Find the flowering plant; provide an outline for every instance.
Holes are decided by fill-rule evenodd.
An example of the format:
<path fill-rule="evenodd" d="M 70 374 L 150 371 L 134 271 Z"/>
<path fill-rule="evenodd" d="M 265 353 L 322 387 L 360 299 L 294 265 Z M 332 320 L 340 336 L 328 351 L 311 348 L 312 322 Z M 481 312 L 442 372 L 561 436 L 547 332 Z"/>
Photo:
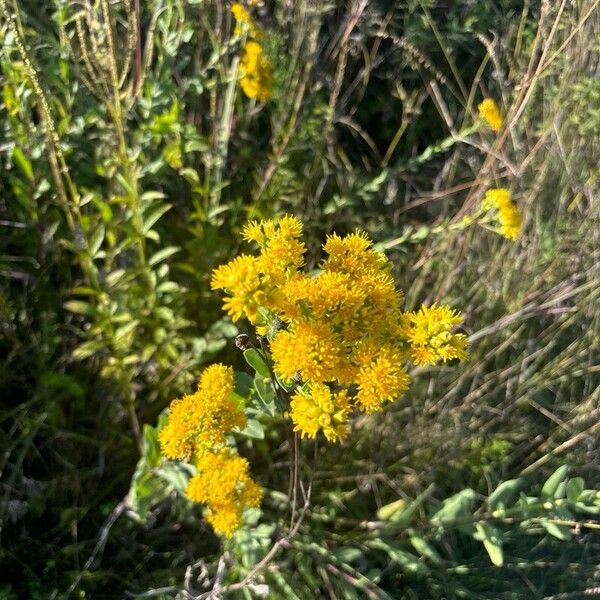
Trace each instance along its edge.
<path fill-rule="evenodd" d="M 256 329 L 256 341 L 245 335 L 238 343 L 246 349 L 247 361 L 257 369 L 255 384 L 259 397 L 266 398 L 265 386 L 270 386 L 277 410 L 291 419 L 294 431 L 302 437 L 315 438 L 321 432 L 329 442 L 340 442 L 349 434 L 351 417 L 355 412 L 369 414 L 380 411 L 385 404 L 399 399 L 409 386 L 409 365 L 423 366 L 466 357 L 467 336 L 453 331 L 462 321 L 461 315 L 447 305 L 422 306 L 417 312 L 402 310 L 403 292 L 395 287 L 390 260 L 377 250 L 364 232 L 358 231 L 344 237 L 332 233 L 322 246 L 326 256 L 316 272 L 305 271 L 306 246 L 302 240 L 303 225 L 298 218 L 286 215 L 278 219 L 249 222 L 242 232 L 245 240 L 257 245 L 257 254 L 242 254 L 213 271 L 211 288 L 225 291 L 224 309 L 235 322 L 245 317 Z M 159 435 L 164 456 L 172 459 L 193 461 L 199 472 L 188 482 L 187 498 L 208 505 L 207 518 L 218 533 L 230 536 L 241 523 L 243 508 L 259 505 L 262 491 L 248 476 L 248 463 L 237 455 L 227 440 L 228 433 L 243 430 L 247 423 L 243 398 L 235 392 L 233 369 L 214 364 L 203 372 L 197 392 L 172 403 L 168 422 Z"/>

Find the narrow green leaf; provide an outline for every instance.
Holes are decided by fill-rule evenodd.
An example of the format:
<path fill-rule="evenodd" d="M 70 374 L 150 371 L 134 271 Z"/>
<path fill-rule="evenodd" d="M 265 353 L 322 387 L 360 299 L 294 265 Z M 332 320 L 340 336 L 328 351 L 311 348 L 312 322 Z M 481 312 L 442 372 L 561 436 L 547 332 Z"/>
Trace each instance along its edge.
<path fill-rule="evenodd" d="M 22 172 L 27 178 L 30 182 L 34 180 L 34 175 L 32 165 L 29 159 L 25 155 L 19 147 L 15 146 L 12 153 L 12 157 L 14 161 Z"/>
<path fill-rule="evenodd" d="M 159 206 L 153 210 L 146 216 L 144 217 L 142 231 L 145 235 L 159 219 L 163 215 L 172 208 L 172 204 L 166 204 Z"/>
<path fill-rule="evenodd" d="M 544 484 L 541 492 L 542 498 L 546 500 L 554 498 L 557 491 L 558 491 L 560 483 L 564 480 L 568 473 L 569 469 L 569 465 L 562 465 L 550 476 Z"/>
<path fill-rule="evenodd" d="M 579 497 L 585 488 L 585 482 L 583 478 L 579 477 L 571 478 L 567 483 L 566 488 L 566 494 L 569 501 L 574 502 L 578 501 Z"/>
<path fill-rule="evenodd" d="M 433 547 L 420 536 L 412 535 L 409 539 L 412 545 L 418 553 L 427 558 L 433 563 L 437 565 L 441 564 L 443 562 L 441 557 Z"/>
<path fill-rule="evenodd" d="M 89 316 L 94 316 L 96 313 L 95 307 L 92 305 L 90 303 L 78 300 L 72 300 L 64 303 L 63 305 L 65 309 L 71 312 L 78 314 Z"/>
<path fill-rule="evenodd" d="M 151 267 L 162 261 L 170 257 L 176 253 L 180 251 L 180 247 L 170 246 L 157 251 L 149 260 L 148 263 Z"/>
<path fill-rule="evenodd" d="M 76 348 L 74 350 L 72 354 L 75 359 L 82 360 L 91 356 L 100 350 L 104 349 L 104 344 L 98 340 L 90 340 L 92 341 L 85 342 Z"/>
<path fill-rule="evenodd" d="M 254 419 L 248 419 L 246 427 L 239 433 L 246 437 L 257 439 L 264 439 L 264 428 L 262 424 L 258 420 Z"/>
<path fill-rule="evenodd" d="M 567 541 L 571 539 L 571 531 L 569 526 L 561 524 L 558 524 L 546 519 L 540 519 L 540 523 L 549 534 L 558 539 L 562 541 Z"/>
<path fill-rule="evenodd" d="M 490 509 L 494 510 L 497 508 L 506 508 L 515 499 L 520 487 L 522 483 L 520 479 L 510 479 L 500 483 L 487 499 L 487 503 Z"/>
<path fill-rule="evenodd" d="M 407 527 L 413 520 L 422 504 L 433 492 L 435 488 L 433 483 L 428 486 L 428 487 L 406 506 L 406 508 L 400 511 L 394 512 L 390 515 L 389 520 L 397 527 Z"/>
<path fill-rule="evenodd" d="M 245 350 L 243 354 L 246 361 L 258 374 L 265 378 L 270 378 L 270 372 L 268 367 L 259 353 L 255 348 L 250 348 Z"/>
<path fill-rule="evenodd" d="M 463 517 L 469 516 L 471 513 L 472 506 L 477 496 L 475 492 L 471 488 L 467 488 L 443 501 L 443 506 L 430 519 L 432 524 L 437 525 L 449 525 Z"/>

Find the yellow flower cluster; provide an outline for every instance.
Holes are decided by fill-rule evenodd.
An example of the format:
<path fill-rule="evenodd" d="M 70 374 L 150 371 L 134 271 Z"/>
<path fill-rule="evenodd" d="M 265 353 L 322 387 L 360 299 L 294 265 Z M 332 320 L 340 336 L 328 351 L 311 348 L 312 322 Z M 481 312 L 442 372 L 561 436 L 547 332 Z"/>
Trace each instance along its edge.
<path fill-rule="evenodd" d="M 266 102 L 271 98 L 272 84 L 272 75 L 270 61 L 265 55 L 261 42 L 264 38 L 264 33 L 256 23 L 243 5 L 239 3 L 233 3 L 231 10 L 236 22 L 235 35 L 240 36 L 247 30 L 250 39 L 245 42 L 240 63 L 241 78 L 240 83 L 243 91 L 249 98 L 256 99 L 261 102 Z"/>
<path fill-rule="evenodd" d="M 491 98 L 487 98 L 480 103 L 478 107 L 480 117 L 484 120 L 491 129 L 497 132 L 500 130 L 503 124 L 503 118 L 499 109 L 495 101 Z"/>
<path fill-rule="evenodd" d="M 408 336 L 411 346 L 411 361 L 420 366 L 434 363 L 439 359 L 445 361 L 451 359 L 463 359 L 466 354 L 467 337 L 463 334 L 451 334 L 451 330 L 462 322 L 462 316 L 447 306 L 434 306 L 428 307 L 424 306 L 418 311 L 408 313 L 404 316 L 407 321 Z"/>
<path fill-rule="evenodd" d="M 226 447 L 226 437 L 234 429 L 243 429 L 247 421 L 243 408 L 232 396 L 234 389 L 234 370 L 221 364 L 214 364 L 205 369 L 200 378 L 197 391 L 174 401 L 170 404 L 168 421 L 158 434 L 163 455 L 170 459 L 191 461 L 194 456 L 199 472 L 190 480 L 186 493 L 189 499 L 208 504 L 207 520 L 213 525 L 216 532 L 230 537 L 241 523 L 243 509 L 247 506 L 258 506 L 262 493 L 261 488 L 248 477 L 248 463 Z"/>
<path fill-rule="evenodd" d="M 519 234 L 522 222 L 522 218 L 519 210 L 517 206 L 512 200 L 509 190 L 502 188 L 495 188 L 487 191 L 482 204 L 483 209 L 494 211 L 500 225 L 500 233 L 505 237 L 512 240 L 516 240 Z"/>
<path fill-rule="evenodd" d="M 216 451 L 210 451 L 199 455 L 196 462 L 198 473 L 191 478 L 186 493 L 187 497 L 194 502 L 206 504 L 208 508 L 206 518 L 216 532 L 230 538 L 241 525 L 244 507 L 258 507 L 262 498 L 262 489 L 249 477 L 247 460 L 237 455 L 228 448 L 222 448 Z"/>
<path fill-rule="evenodd" d="M 296 217 L 286 216 L 279 219 L 248 223 L 243 232 L 244 239 L 259 244 L 259 256 L 242 255 L 215 270 L 212 279 L 212 288 L 225 290 L 224 309 L 236 320 L 246 315 L 262 335 L 270 332 L 270 349 L 276 374 L 285 382 L 301 382 L 290 404 L 290 415 L 301 436 L 315 437 L 320 430 L 331 441 L 341 441 L 348 431 L 348 419 L 352 407 L 367 413 L 381 410 L 383 404 L 397 399 L 408 388 L 409 380 L 406 364 L 410 359 L 417 364 L 434 364 L 440 359 L 461 358 L 465 356 L 466 336 L 450 332 L 462 319 L 448 307 L 425 307 L 417 313 L 405 313 L 401 308 L 403 293 L 396 288 L 391 275 L 391 265 L 385 256 L 372 248 L 372 243 L 363 231 L 341 237 L 332 233 L 322 247 L 327 256 L 316 274 L 301 272 L 306 248 L 301 240 L 302 224 Z"/>

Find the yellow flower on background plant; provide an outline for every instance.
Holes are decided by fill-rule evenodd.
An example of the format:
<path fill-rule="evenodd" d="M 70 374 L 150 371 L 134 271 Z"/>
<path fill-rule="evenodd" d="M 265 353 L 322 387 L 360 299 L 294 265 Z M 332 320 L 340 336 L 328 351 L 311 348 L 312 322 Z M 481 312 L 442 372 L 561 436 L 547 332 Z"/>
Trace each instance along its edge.
<path fill-rule="evenodd" d="M 261 102 L 266 102 L 271 98 L 272 84 L 272 76 L 270 62 L 264 53 L 262 46 L 256 40 L 249 40 L 245 43 L 240 64 L 241 79 L 240 84 L 245 94 L 252 99 L 256 99 Z"/>
<path fill-rule="evenodd" d="M 255 39 L 260 40 L 264 37 L 264 33 L 256 23 L 246 8 L 240 3 L 234 3 L 231 8 L 231 11 L 236 21 L 236 27 L 233 34 L 240 37 L 244 32 L 244 28 L 247 28 L 249 35 Z"/>
<path fill-rule="evenodd" d="M 452 329 L 462 322 L 462 316 L 447 306 L 434 305 L 430 307 L 423 305 L 419 311 L 410 312 L 405 315 L 407 336 L 411 346 L 411 358 L 416 365 L 423 366 L 429 364 L 435 364 L 439 360 L 446 361 L 452 359 L 463 359 L 466 354 L 467 339 L 465 335 L 451 333 Z"/>
<path fill-rule="evenodd" d="M 480 117 L 486 122 L 491 129 L 497 132 L 500 130 L 503 124 L 503 118 L 499 108 L 495 101 L 491 98 L 487 98 L 480 103 L 478 108 Z"/>
<path fill-rule="evenodd" d="M 487 191 L 482 204 L 482 208 L 493 212 L 499 222 L 501 234 L 508 239 L 516 240 L 519 234 L 522 223 L 522 216 L 517 206 L 511 198 L 510 191 L 504 188 L 494 188 Z"/>

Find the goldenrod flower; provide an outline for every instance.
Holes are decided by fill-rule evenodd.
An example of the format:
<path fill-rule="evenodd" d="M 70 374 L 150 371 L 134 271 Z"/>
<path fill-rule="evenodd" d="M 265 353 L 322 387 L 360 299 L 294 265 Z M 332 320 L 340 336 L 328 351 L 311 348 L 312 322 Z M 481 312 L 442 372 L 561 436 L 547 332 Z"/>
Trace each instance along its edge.
<path fill-rule="evenodd" d="M 240 3 L 234 3 L 231 8 L 231 11 L 236 21 L 236 27 L 233 34 L 240 37 L 244 32 L 244 28 L 247 28 L 250 36 L 260 41 L 264 36 L 264 34 L 260 28 L 256 23 L 246 8 Z"/>
<path fill-rule="evenodd" d="M 405 367 L 401 352 L 389 345 L 376 349 L 372 347 L 360 348 L 356 354 L 355 359 L 359 366 L 356 381 L 358 388 L 356 402 L 361 409 L 368 414 L 373 412 L 380 411 L 384 402 L 397 400 L 409 386 L 409 377 Z"/>
<path fill-rule="evenodd" d="M 261 102 L 266 102 L 271 98 L 272 82 L 271 66 L 268 59 L 264 54 L 262 46 L 256 40 L 249 40 L 245 43 L 240 65 L 241 79 L 240 84 L 245 94 L 250 98 L 259 100 Z"/>
<path fill-rule="evenodd" d="M 497 132 L 500 130 L 503 124 L 503 118 L 499 108 L 494 100 L 489 97 L 481 102 L 478 108 L 480 117 L 486 122 L 491 129 Z"/>
<path fill-rule="evenodd" d="M 444 361 L 455 358 L 460 359 L 465 358 L 467 339 L 464 334 L 454 334 L 450 331 L 462 322 L 462 316 L 446 305 L 439 306 L 435 305 L 428 307 L 423 305 L 419 311 L 412 312 L 405 314 L 407 337 L 411 347 L 412 360 L 416 365 L 423 366 L 427 364 L 434 364 L 440 359 Z"/>
<path fill-rule="evenodd" d="M 395 286 L 391 273 L 391 265 L 383 253 L 376 251 L 366 233 L 358 231 L 344 237 L 334 234 L 330 235 L 323 246 L 326 255 L 317 274 L 303 272 L 305 246 L 301 240 L 302 224 L 296 218 L 287 216 L 278 220 L 252 221 L 243 229 L 243 238 L 259 245 L 258 256 L 246 258 L 238 264 L 235 260 L 217 270 L 213 276 L 213 287 L 225 289 L 229 296 L 224 305 L 237 315 L 243 314 L 257 325 L 259 333 L 268 337 L 275 372 L 282 380 L 300 382 L 303 387 L 294 395 L 290 412 L 296 430 L 312 438 L 321 430 L 329 440 L 339 440 L 345 435 L 349 405 L 367 413 L 379 411 L 383 404 L 399 398 L 410 384 L 406 364 L 410 359 L 417 364 L 435 363 L 440 359 L 460 358 L 465 355 L 466 339 L 464 335 L 451 333 L 451 328 L 460 322 L 460 316 L 447 307 L 424 308 L 418 313 L 403 313 L 402 308 L 403 293 Z M 252 281 L 246 289 L 240 281 Z M 341 391 L 332 394 L 331 388 Z"/>
<path fill-rule="evenodd" d="M 330 235 L 323 246 L 324 251 L 330 256 L 323 263 L 323 269 L 348 273 L 356 276 L 373 270 L 378 271 L 384 268 L 389 268 L 389 263 L 383 253 L 371 249 L 372 243 L 365 232 L 356 232 L 342 238 L 336 234 Z"/>
<path fill-rule="evenodd" d="M 197 460 L 198 474 L 190 479 L 186 492 L 187 497 L 194 502 L 206 504 L 208 509 L 206 517 L 217 533 L 230 537 L 241 526 L 244 507 L 258 507 L 262 498 L 262 490 L 249 476 L 249 469 L 247 460 L 237 455 L 227 447 L 215 452 L 207 452 L 200 455 Z"/>
<path fill-rule="evenodd" d="M 345 356 L 344 348 L 328 324 L 320 321 L 299 322 L 292 330 L 279 332 L 271 342 L 271 350 L 275 370 L 284 380 L 292 380 L 297 374 L 305 381 L 323 382 L 336 380 Z"/>
<path fill-rule="evenodd" d="M 236 428 L 241 429 L 245 427 L 247 419 L 241 407 L 232 398 L 234 376 L 232 367 L 216 364 L 207 368 L 201 376 L 197 393 L 173 401 L 170 406 L 168 422 L 159 433 L 159 440 L 163 454 L 168 458 L 176 460 L 189 460 L 192 454 L 197 448 L 224 444 L 228 433 Z"/>
<path fill-rule="evenodd" d="M 508 239 L 516 240 L 519 234 L 522 222 L 522 218 L 519 210 L 517 206 L 512 200 L 509 190 L 502 188 L 495 188 L 487 191 L 484 198 L 482 205 L 485 210 L 491 210 L 496 211 L 497 217 L 500 224 L 500 231 L 502 235 Z"/>
<path fill-rule="evenodd" d="M 290 406 L 290 415 L 294 425 L 294 431 L 300 432 L 301 437 L 315 438 L 319 430 L 323 431 L 327 440 L 334 442 L 341 441 L 346 435 L 348 431 L 348 417 L 350 409 L 347 391 L 343 390 L 333 394 L 328 386 L 320 383 L 313 383 L 305 390 L 298 390 L 292 398 Z"/>

